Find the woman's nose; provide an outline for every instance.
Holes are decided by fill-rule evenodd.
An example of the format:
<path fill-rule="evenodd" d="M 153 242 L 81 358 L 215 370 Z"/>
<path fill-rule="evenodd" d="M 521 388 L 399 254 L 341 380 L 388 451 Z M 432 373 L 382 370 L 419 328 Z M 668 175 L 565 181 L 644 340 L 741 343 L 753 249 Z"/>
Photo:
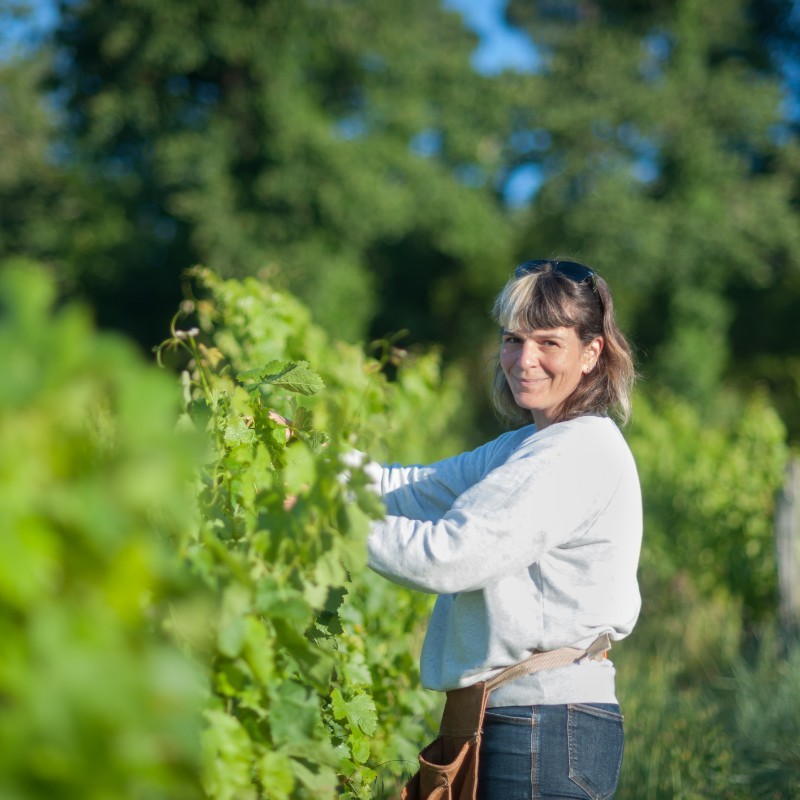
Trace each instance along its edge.
<path fill-rule="evenodd" d="M 534 343 L 526 341 L 520 349 L 520 365 L 524 368 L 529 367 L 536 363 L 537 354 L 535 348 Z"/>

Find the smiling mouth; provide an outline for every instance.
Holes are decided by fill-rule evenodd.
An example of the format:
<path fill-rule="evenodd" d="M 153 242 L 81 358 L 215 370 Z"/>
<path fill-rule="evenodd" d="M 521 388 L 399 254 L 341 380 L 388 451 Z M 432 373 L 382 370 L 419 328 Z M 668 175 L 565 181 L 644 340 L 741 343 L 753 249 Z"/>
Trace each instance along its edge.
<path fill-rule="evenodd" d="M 545 377 L 541 377 L 537 378 L 518 378 L 516 379 L 519 384 L 523 386 L 532 385 L 538 384 L 546 381 L 548 379 Z"/>

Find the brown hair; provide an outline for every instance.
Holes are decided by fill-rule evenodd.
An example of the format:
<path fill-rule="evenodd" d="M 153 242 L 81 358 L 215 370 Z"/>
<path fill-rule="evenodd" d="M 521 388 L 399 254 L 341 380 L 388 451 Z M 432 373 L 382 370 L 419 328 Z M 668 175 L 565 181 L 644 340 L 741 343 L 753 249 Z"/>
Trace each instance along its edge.
<path fill-rule="evenodd" d="M 504 329 L 513 331 L 567 327 L 573 327 L 582 343 L 587 344 L 599 336 L 604 339 L 604 345 L 594 369 L 581 377 L 580 383 L 558 410 L 555 423 L 588 414 L 607 416 L 612 409 L 623 425 L 630 418 L 631 396 L 635 373 L 630 347 L 616 322 L 610 290 L 605 281 L 596 273 L 594 290 L 588 282 L 579 283 L 554 270 L 551 263 L 546 263 L 539 272 L 511 278 L 495 300 L 491 317 Z M 498 358 L 491 390 L 491 399 L 498 414 L 507 421 L 517 424 L 531 423 L 531 413 L 516 404 Z"/>

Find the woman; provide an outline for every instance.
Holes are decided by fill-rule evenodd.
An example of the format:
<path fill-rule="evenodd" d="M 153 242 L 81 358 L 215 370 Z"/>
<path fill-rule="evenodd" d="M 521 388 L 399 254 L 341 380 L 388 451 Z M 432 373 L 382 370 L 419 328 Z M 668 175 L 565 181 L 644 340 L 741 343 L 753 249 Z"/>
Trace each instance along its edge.
<path fill-rule="evenodd" d="M 536 652 L 565 647 L 586 648 L 604 633 L 617 641 L 631 633 L 641 606 L 636 576 L 642 529 L 640 486 L 632 455 L 609 413 L 614 410 L 627 420 L 634 372 L 629 348 L 616 323 L 609 286 L 592 269 L 570 261 L 531 261 L 520 265 L 495 302 L 493 315 L 503 331 L 493 389 L 494 406 L 509 422 L 524 425 L 472 451 L 426 466 L 382 468 L 376 480 L 389 515 L 374 526 L 369 538 L 369 564 L 377 572 L 406 588 L 438 594 L 421 655 L 422 683 L 442 692 L 480 682 Z M 489 698 L 480 756 L 479 797 L 483 800 L 526 800 L 530 798 L 607 798 L 614 795 L 624 746 L 622 720 L 615 692 L 615 669 L 606 657 L 521 677 L 493 691 Z"/>

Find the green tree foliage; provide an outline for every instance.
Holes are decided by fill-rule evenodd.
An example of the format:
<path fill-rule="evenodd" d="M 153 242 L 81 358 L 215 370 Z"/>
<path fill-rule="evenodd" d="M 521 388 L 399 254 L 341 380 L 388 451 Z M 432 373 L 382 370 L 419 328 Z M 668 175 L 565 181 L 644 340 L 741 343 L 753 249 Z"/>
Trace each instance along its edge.
<path fill-rule="evenodd" d="M 645 594 L 653 603 L 664 602 L 666 610 L 683 588 L 709 598 L 720 592 L 742 604 L 746 624 L 771 618 L 775 614 L 777 577 L 772 530 L 774 498 L 782 483 L 788 453 L 785 441 L 785 426 L 763 396 L 757 393 L 731 421 L 705 422 L 699 412 L 686 402 L 667 395 L 652 400 L 638 397 L 629 439 L 637 461 L 645 499 L 646 540 L 642 560 Z"/>
<path fill-rule="evenodd" d="M 509 225 L 495 203 L 492 180 L 505 119 L 506 92 L 469 69 L 469 54 L 475 42 L 456 15 L 428 2 L 290 2 L 166 3 L 150 0 L 124 3 L 88 0 L 63 4 L 56 44 L 62 57 L 53 82 L 66 102 L 67 142 L 89 173 L 113 185 L 117 204 L 136 228 L 128 253 L 116 253 L 116 269 L 102 285 L 87 266 L 86 283 L 97 298 L 145 306 L 146 286 L 168 283 L 175 292 L 179 272 L 197 262 L 217 264 L 227 274 L 248 275 L 272 264 L 327 328 L 350 339 L 361 338 L 374 318 L 382 332 L 412 325 L 417 339 L 444 339 L 449 325 L 461 335 L 472 335 L 462 310 L 480 308 L 509 258 Z"/>
<path fill-rule="evenodd" d="M 53 168 L 47 165 L 46 154 L 50 144 L 53 126 L 41 100 L 41 84 L 48 65 L 43 56 L 0 65 L 0 151 L 6 155 L 0 162 L 0 194 L 4 203 L 3 223 L 0 235 L 0 253 L 14 252 L 32 255 L 54 252 L 51 242 L 55 230 L 48 230 L 44 222 L 51 210 L 48 198 L 41 195 L 51 190 L 58 181 Z"/>
<path fill-rule="evenodd" d="M 775 557 L 772 536 L 774 495 L 782 484 L 787 454 L 784 426 L 762 393 L 756 393 L 745 406 L 729 410 L 729 416 L 705 422 L 696 407 L 662 392 L 653 398 L 637 397 L 633 421 L 627 434 L 639 467 L 645 504 L 645 533 L 640 572 L 643 607 L 635 632 L 614 651 L 620 701 L 628 720 L 625 758 L 618 795 L 623 800 L 664 800 L 715 797 L 742 800 L 752 797 L 794 797 L 796 792 L 796 749 L 789 745 L 800 706 L 790 663 L 778 656 L 770 635 L 757 644 L 774 619 L 777 602 Z"/>
<path fill-rule="evenodd" d="M 111 285 L 121 263 L 135 253 L 136 225 L 123 206 L 116 182 L 90 169 L 75 156 L 63 134 L 63 118 L 46 87 L 53 68 L 52 51 L 43 47 L 31 54 L 21 55 L 0 63 L 0 255 L 34 258 L 52 265 L 62 291 L 75 294 L 88 280 L 101 287 Z M 136 328 L 136 312 L 120 299 L 114 306 L 94 311 L 113 327 L 129 332 Z M 141 274 L 133 282 L 140 293 L 156 303 L 165 296 L 174 303 L 175 289 L 166 282 L 143 281 Z"/>
<path fill-rule="evenodd" d="M 225 275 L 264 274 L 298 294 L 327 329 L 351 340 L 408 328 L 412 341 L 442 341 L 450 358 L 466 357 L 471 384 L 481 380 L 486 310 L 515 256 L 569 254 L 595 263 L 609 278 L 648 377 L 709 408 L 722 386 L 749 389 L 766 378 L 794 438 L 800 368 L 792 336 L 793 314 L 800 292 L 800 239 L 796 217 L 799 160 L 795 132 L 786 117 L 780 59 L 796 56 L 798 29 L 787 0 L 701 2 L 697 0 L 509 3 L 509 18 L 529 32 L 540 56 L 534 74 L 475 75 L 468 62 L 475 40 L 456 15 L 434 3 L 296 2 L 214 4 L 86 1 L 63 3 L 53 53 L 49 87 L 60 113 L 46 137 L 35 93 L 44 100 L 35 68 L 20 62 L 4 72 L 6 120 L 18 120 L 4 162 L 32 164 L 22 177 L 0 184 L 4 252 L 27 253 L 54 261 L 94 299 L 101 322 L 133 331 L 151 345 L 178 297 L 180 270 L 199 261 L 218 265 Z M 503 206 L 502 190 L 522 170 L 535 169 L 543 183 L 530 204 L 518 210 Z"/>
<path fill-rule="evenodd" d="M 721 380 L 734 376 L 747 385 L 761 375 L 786 383 L 786 359 L 758 362 L 767 353 L 796 353 L 791 334 L 791 319 L 800 287 L 800 228 L 797 223 L 798 149 L 783 118 L 781 78 L 765 49 L 765 37 L 763 4 L 737 0 L 708 3 L 697 0 L 645 4 L 637 2 L 524 3 L 511 1 L 509 15 L 529 31 L 542 52 L 542 69 L 533 79 L 535 90 L 527 121 L 531 149 L 517 160 L 540 167 L 546 180 L 526 216 L 523 249 L 528 252 L 569 252 L 597 264 L 612 282 L 626 326 L 639 347 L 646 372 L 691 401 L 708 403 L 719 390 Z"/>
<path fill-rule="evenodd" d="M 164 625 L 179 625 L 182 640 L 203 630 L 203 601 L 179 565 L 178 553 L 194 525 L 188 485 L 201 453 L 191 437 L 174 435 L 175 413 L 180 409 L 173 382 L 142 361 L 132 344 L 110 335 L 96 336 L 85 310 L 70 306 L 51 312 L 55 294 L 52 282 L 30 262 L 5 263 L 0 272 L 0 337 L 5 375 L 0 388 L 0 614 L 0 796 L 7 798 L 159 798 L 177 800 L 201 797 L 199 729 L 205 678 L 181 653 Z"/>

